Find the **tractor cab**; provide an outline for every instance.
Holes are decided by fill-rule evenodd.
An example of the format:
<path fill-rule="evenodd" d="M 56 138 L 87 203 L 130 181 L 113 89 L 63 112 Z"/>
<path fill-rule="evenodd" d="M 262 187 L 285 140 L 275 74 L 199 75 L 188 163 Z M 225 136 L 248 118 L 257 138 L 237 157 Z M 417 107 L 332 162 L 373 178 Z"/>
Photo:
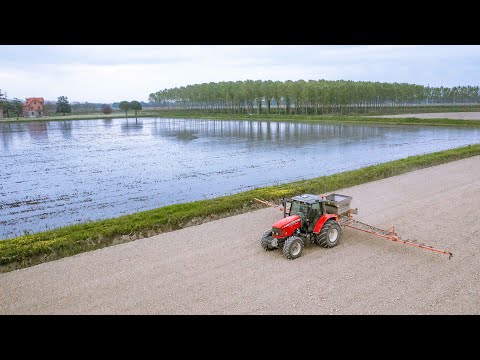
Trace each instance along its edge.
<path fill-rule="evenodd" d="M 300 216 L 301 222 L 301 228 L 302 232 L 311 232 L 313 228 L 321 216 L 326 213 L 325 206 L 325 198 L 310 194 L 305 194 L 296 196 L 291 199 L 283 199 L 284 218 L 292 215 L 296 215 Z"/>

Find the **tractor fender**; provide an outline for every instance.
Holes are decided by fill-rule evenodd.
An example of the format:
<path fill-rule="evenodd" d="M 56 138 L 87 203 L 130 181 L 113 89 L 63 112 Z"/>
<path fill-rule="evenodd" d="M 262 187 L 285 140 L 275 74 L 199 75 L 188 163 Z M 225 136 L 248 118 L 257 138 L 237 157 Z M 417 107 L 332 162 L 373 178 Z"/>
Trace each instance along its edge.
<path fill-rule="evenodd" d="M 321 230 L 325 222 L 330 219 L 335 219 L 333 220 L 338 221 L 338 215 L 336 214 L 325 214 L 321 216 L 315 225 L 315 226 L 313 230 L 314 233 L 319 233 Z"/>

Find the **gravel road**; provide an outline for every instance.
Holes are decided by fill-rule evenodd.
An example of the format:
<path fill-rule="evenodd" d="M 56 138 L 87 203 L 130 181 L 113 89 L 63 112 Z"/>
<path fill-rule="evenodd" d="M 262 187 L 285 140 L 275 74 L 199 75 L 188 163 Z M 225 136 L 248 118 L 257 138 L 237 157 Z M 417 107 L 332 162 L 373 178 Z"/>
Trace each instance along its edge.
<path fill-rule="evenodd" d="M 393 242 L 351 229 L 345 229 L 340 244 L 330 250 L 313 245 L 306 247 L 302 257 L 292 261 L 283 257 L 280 251 L 266 252 L 260 246 L 259 237 L 271 224 L 282 216 L 279 210 L 267 208 L 160 235 L 77 255 L 0 275 L 0 314 L 480 314 L 480 225 L 478 220 L 480 199 L 480 156 L 466 159 L 338 191 L 353 196 L 352 206 L 359 208 L 358 220 L 384 228 L 394 225 L 401 236 L 450 250 L 455 255 L 450 260 L 444 255 Z"/>
<path fill-rule="evenodd" d="M 394 118 L 421 118 L 425 119 L 440 118 L 456 119 L 469 120 L 480 120 L 480 112 L 447 112 L 443 113 L 430 113 L 408 114 L 391 115 L 371 116 L 371 117 Z"/>

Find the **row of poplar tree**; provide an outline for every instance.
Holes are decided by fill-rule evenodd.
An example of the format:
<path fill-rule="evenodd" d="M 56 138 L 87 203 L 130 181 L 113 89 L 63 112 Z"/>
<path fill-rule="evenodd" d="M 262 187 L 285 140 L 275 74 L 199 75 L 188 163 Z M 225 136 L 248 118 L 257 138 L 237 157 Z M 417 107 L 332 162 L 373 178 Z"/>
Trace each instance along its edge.
<path fill-rule="evenodd" d="M 391 110 L 419 106 L 456 106 L 479 104 L 479 86 L 433 87 L 413 84 L 338 80 L 338 81 L 319 80 L 279 81 L 246 80 L 244 81 L 214 82 L 171 88 L 158 91 L 149 95 L 149 101 L 161 107 L 169 107 L 205 111 L 217 111 L 233 113 L 260 112 L 283 114 L 317 114 L 363 112 L 380 110 L 387 108 Z"/>

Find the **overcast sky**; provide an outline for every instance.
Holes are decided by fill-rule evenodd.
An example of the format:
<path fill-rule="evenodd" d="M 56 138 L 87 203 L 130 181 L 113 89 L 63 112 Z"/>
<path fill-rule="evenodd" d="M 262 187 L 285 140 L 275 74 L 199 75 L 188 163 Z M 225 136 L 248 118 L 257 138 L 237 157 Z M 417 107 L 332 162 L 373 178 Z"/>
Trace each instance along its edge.
<path fill-rule="evenodd" d="M 343 80 L 412 83 L 434 86 L 480 85 L 480 46 L 474 45 L 433 46 L 379 45 L 372 46 L 296 45 L 209 45 L 177 46 L 167 45 L 145 46 L 135 45 L 107 46 L 103 45 L 87 46 L 82 45 L 54 46 L 35 45 L 27 46 L 0 45 L 0 87 L 10 98 L 43 97 L 48 100 L 55 100 L 60 96 L 67 96 L 70 101 L 110 103 L 123 100 L 147 101 L 149 94 L 162 89 L 200 83 L 245 80 Z"/>

